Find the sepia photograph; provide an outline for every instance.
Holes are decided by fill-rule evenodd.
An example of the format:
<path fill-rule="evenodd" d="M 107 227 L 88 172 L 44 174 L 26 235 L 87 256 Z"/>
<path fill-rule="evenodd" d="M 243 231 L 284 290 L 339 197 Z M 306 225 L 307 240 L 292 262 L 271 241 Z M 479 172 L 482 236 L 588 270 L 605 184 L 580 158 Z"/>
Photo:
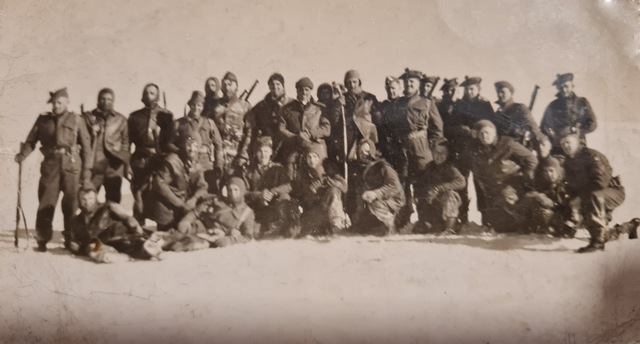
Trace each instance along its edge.
<path fill-rule="evenodd" d="M 351 0 L 156 0 L 152 1 L 0 0 L 0 343 L 478 343 L 640 344 L 640 95 L 640 0 Z"/>

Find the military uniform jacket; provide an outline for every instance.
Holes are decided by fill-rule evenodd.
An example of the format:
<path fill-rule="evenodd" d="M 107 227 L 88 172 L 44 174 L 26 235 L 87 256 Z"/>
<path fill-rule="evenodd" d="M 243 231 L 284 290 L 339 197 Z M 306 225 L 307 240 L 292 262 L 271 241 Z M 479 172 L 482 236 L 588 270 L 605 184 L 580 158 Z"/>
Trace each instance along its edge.
<path fill-rule="evenodd" d="M 348 189 L 345 179 L 338 175 L 334 175 L 330 176 L 325 173 L 324 168 L 320 166 L 316 169 L 311 169 L 306 163 L 301 166 L 297 175 L 293 183 L 292 196 L 298 200 L 303 208 L 311 208 L 321 206 L 321 202 L 320 201 L 323 194 L 323 189 L 330 187 L 334 187 L 338 189 L 345 195 Z M 316 190 L 314 193 L 311 186 L 317 181 L 321 181 L 321 187 Z"/>
<path fill-rule="evenodd" d="M 465 97 L 456 101 L 454 108 L 455 116 L 456 120 L 452 124 L 452 126 L 467 126 L 471 129 L 478 121 L 486 119 L 489 120 L 493 117 L 494 111 L 490 101 L 481 96 L 472 99 Z"/>
<path fill-rule="evenodd" d="M 497 132 L 499 136 L 508 136 L 513 138 L 519 143 L 524 144 L 526 132 L 528 132 L 532 135 L 531 140 L 537 143 L 542 142 L 545 138 L 530 112 L 528 108 L 524 104 L 518 103 L 514 103 L 513 100 L 509 100 L 506 104 L 496 112 L 490 119 L 496 126 Z"/>
<path fill-rule="evenodd" d="M 127 225 L 129 217 L 130 217 L 122 207 L 115 203 L 107 201 L 105 203 L 98 205 L 97 209 L 91 214 L 87 214 L 83 212 L 73 217 L 70 224 L 71 232 L 71 240 L 79 244 L 81 253 L 89 245 L 92 239 L 97 238 L 104 243 L 114 237 L 131 233 L 134 229 Z M 121 223 L 123 226 L 116 226 Z"/>
<path fill-rule="evenodd" d="M 20 153 L 25 158 L 34 150 L 37 143 L 41 143 L 41 151 L 45 158 L 41 166 L 41 172 L 43 176 L 62 171 L 76 171 L 81 172 L 81 181 L 90 181 L 93 162 L 93 153 L 91 147 L 91 137 L 82 117 L 72 112 L 67 111 L 59 116 L 49 112 L 40 115 L 29 133 Z"/>
<path fill-rule="evenodd" d="M 92 111 L 83 113 L 82 115 L 86 123 L 86 125 L 91 135 L 92 143 L 92 148 L 99 144 L 104 145 L 104 149 L 112 155 L 127 165 L 130 159 L 128 125 L 127 120 L 125 116 L 115 111 L 110 111 L 105 114 L 106 122 L 104 128 L 100 128 L 96 121 L 96 117 L 103 112 L 97 108 Z M 104 142 L 95 142 L 99 131 L 104 131 Z"/>
<path fill-rule="evenodd" d="M 597 127 L 596 117 L 589 103 L 586 98 L 579 97 L 574 94 L 567 98 L 557 94 L 557 98 L 549 104 L 545 110 L 540 127 L 541 131 L 550 138 L 555 148 L 560 146 L 559 139 L 556 135 L 560 133 L 565 127 L 579 127 L 582 141 L 584 141 L 585 134 L 593 132 Z"/>
<path fill-rule="evenodd" d="M 397 122 L 398 126 L 394 130 L 394 135 L 398 135 L 400 141 L 409 154 L 409 161 L 417 158 L 426 162 L 425 164 L 432 160 L 432 155 L 431 148 L 436 141 L 443 137 L 443 123 L 435 104 L 432 99 L 427 99 L 416 94 L 415 96 L 402 98 L 400 105 L 404 113 L 403 118 Z"/>
<path fill-rule="evenodd" d="M 419 180 L 421 187 L 425 192 L 431 190 L 436 190 L 440 192 L 452 190 L 453 191 L 460 191 L 466 188 L 466 180 L 456 167 L 448 161 L 440 165 L 438 165 L 433 162 L 429 163 L 425 169 L 425 172 Z"/>
<path fill-rule="evenodd" d="M 363 91 L 357 94 L 350 92 L 344 93 L 345 102 L 344 109 L 347 120 L 353 118 L 356 109 L 361 101 L 366 97 L 374 99 L 371 109 L 371 113 L 373 122 L 377 124 L 380 116 L 379 113 L 379 103 L 375 95 L 365 91 Z"/>
<path fill-rule="evenodd" d="M 245 196 L 246 201 L 251 205 L 262 202 L 262 192 L 266 189 L 277 195 L 277 199 L 288 195 L 291 191 L 292 187 L 286 169 L 280 164 L 271 162 L 263 168 L 261 168 L 255 164 L 251 164 L 244 172 L 243 176 L 248 185 L 248 190 Z"/>
<path fill-rule="evenodd" d="M 282 111 L 282 117 L 280 121 L 279 130 L 284 139 L 282 150 L 283 156 L 288 157 L 291 153 L 302 150 L 304 144 L 318 144 L 326 147 L 324 139 L 330 136 L 331 132 L 331 126 L 328 119 L 323 112 L 324 104 L 314 102 L 312 98 L 305 106 L 300 101 L 295 100 L 286 105 Z M 310 142 L 305 142 L 300 135 L 303 131 L 309 133 L 310 138 Z"/>
<path fill-rule="evenodd" d="M 265 136 L 271 137 L 273 144 L 274 156 L 281 146 L 281 136 L 279 130 L 280 120 L 282 108 L 294 100 L 294 99 L 284 95 L 278 100 L 272 98 L 271 93 L 268 93 L 265 98 L 253 107 L 247 114 L 245 120 L 242 146 L 240 149 L 246 156 L 252 148 L 252 144 L 259 138 Z"/>
<path fill-rule="evenodd" d="M 190 116 L 186 116 L 174 121 L 171 142 L 169 146 L 172 152 L 176 153 L 180 151 L 178 144 L 183 136 L 190 132 L 198 132 L 201 138 L 201 144 L 199 157 L 199 161 L 204 170 L 210 170 L 214 168 L 214 161 L 216 167 L 223 169 L 223 146 L 221 137 L 217 127 L 213 121 L 206 117 L 202 117 L 197 118 Z"/>
<path fill-rule="evenodd" d="M 136 147 L 134 154 L 134 158 L 139 155 L 145 155 L 147 156 L 169 151 L 168 144 L 171 138 L 173 118 L 173 113 L 156 105 L 150 109 L 146 107 L 130 114 L 128 121 L 129 139 L 130 144 L 134 144 Z M 160 152 L 156 152 L 159 147 Z"/>
<path fill-rule="evenodd" d="M 361 184 L 364 192 L 368 191 L 372 191 L 376 194 L 376 198 L 384 201 L 388 200 L 392 200 L 397 203 L 403 205 L 405 200 L 404 192 L 397 173 L 386 161 L 380 159 L 367 165 L 362 174 Z"/>
<path fill-rule="evenodd" d="M 609 163 L 607 158 L 601 153 L 596 150 L 587 148 L 582 148 L 574 158 L 567 157 L 564 163 L 565 175 L 565 180 L 568 186 L 568 190 L 572 195 L 577 196 L 588 194 L 612 186 L 612 168 Z"/>
<path fill-rule="evenodd" d="M 226 235 L 230 235 L 233 230 L 238 230 L 245 237 L 252 239 L 256 234 L 255 214 L 251 208 L 245 203 L 235 205 L 221 202 L 219 208 L 212 213 L 204 213 L 201 220 L 206 229 L 210 229 L 214 228 L 223 230 Z"/>
<path fill-rule="evenodd" d="M 236 150 L 236 152 L 228 152 L 227 155 L 235 155 L 241 153 L 244 158 L 248 158 L 245 152 L 237 152 L 242 139 L 244 127 L 245 115 L 250 111 L 251 107 L 249 103 L 235 96 L 232 98 L 220 98 L 215 107 L 212 114 L 209 113 L 217 126 L 226 150 Z"/>
<path fill-rule="evenodd" d="M 536 157 L 533 153 L 510 137 L 498 137 L 496 143 L 489 146 L 484 146 L 479 141 L 471 151 L 472 160 L 472 171 L 476 179 L 486 185 L 491 185 L 500 183 L 510 176 L 520 172 L 532 179 L 538 161 Z"/>

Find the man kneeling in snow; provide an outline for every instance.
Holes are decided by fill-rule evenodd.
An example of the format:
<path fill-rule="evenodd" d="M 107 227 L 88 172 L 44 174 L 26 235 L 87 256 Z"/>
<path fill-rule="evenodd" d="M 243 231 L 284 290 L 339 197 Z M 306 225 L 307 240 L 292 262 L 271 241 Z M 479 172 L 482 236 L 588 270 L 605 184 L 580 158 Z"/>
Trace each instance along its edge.
<path fill-rule="evenodd" d="M 104 203 L 98 203 L 96 191 L 92 186 L 79 190 L 79 206 L 81 213 L 73 217 L 70 224 L 71 232 L 71 241 L 70 250 L 74 253 L 80 255 L 89 255 L 101 261 L 106 262 L 93 256 L 105 245 L 113 247 L 119 252 L 125 253 L 134 258 L 141 259 L 158 258 L 162 250 L 158 243 L 149 239 L 135 219 L 127 214 L 118 204 L 108 201 Z M 102 248 L 103 253 L 107 248 Z"/>
<path fill-rule="evenodd" d="M 375 146 L 371 140 L 363 139 L 358 142 L 357 149 L 357 156 L 358 168 L 355 174 L 357 178 L 354 182 L 357 195 L 357 209 L 354 223 L 358 232 L 369 234 L 386 235 L 395 233 L 395 219 L 399 211 L 405 203 L 405 196 L 398 175 L 389 164 L 378 156 Z"/>

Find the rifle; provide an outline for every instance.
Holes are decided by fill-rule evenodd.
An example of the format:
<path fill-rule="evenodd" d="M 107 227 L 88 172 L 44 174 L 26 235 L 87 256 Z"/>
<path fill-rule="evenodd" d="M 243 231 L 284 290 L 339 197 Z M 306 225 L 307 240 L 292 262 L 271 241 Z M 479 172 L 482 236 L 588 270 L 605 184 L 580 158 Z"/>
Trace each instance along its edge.
<path fill-rule="evenodd" d="M 434 90 L 440 79 L 440 77 L 436 77 L 436 79 L 433 85 L 426 98 L 428 99 L 431 98 L 432 95 Z"/>
<path fill-rule="evenodd" d="M 343 124 L 343 135 L 344 165 L 344 169 L 345 181 L 348 186 L 348 158 L 347 135 L 346 118 L 344 106 L 341 102 L 341 113 Z M 333 86 L 332 86 L 334 90 L 341 90 L 336 82 L 333 82 Z M 342 93 L 340 93 L 341 98 L 342 97 Z"/>
<path fill-rule="evenodd" d="M 532 148 L 531 136 L 531 132 L 530 131 L 526 131 L 523 137 L 523 142 L 521 142 L 524 146 L 530 149 Z M 537 85 L 535 85 L 532 94 L 529 106 L 529 111 L 532 111 L 537 95 L 538 89 L 541 88 Z"/>
<path fill-rule="evenodd" d="M 19 244 L 19 227 L 21 218 L 22 218 L 24 225 L 27 243 L 25 250 L 29 248 L 29 236 L 28 227 L 26 221 L 26 217 L 23 209 L 21 205 L 22 173 L 22 161 L 19 164 L 18 189 L 17 196 L 16 219 L 16 227 L 14 235 L 14 245 L 18 250 Z M 24 143 L 20 142 L 20 151 L 23 152 Z"/>
<path fill-rule="evenodd" d="M 257 80 L 256 79 L 249 91 L 244 90 L 240 97 L 241 100 L 247 101 L 248 99 L 251 95 L 257 85 L 259 81 Z"/>
<path fill-rule="evenodd" d="M 535 85 L 534 90 L 532 94 L 529 106 L 529 109 L 531 112 L 536 99 L 538 90 L 540 87 L 537 85 Z"/>
<path fill-rule="evenodd" d="M 163 90 L 163 102 L 164 108 L 165 110 L 167 109 L 167 105 L 166 94 Z"/>

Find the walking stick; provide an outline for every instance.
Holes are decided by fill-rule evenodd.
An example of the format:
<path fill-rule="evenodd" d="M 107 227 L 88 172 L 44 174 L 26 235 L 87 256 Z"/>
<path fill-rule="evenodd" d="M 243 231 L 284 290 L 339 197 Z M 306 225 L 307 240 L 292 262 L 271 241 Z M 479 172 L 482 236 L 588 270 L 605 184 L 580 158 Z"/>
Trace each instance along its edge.
<path fill-rule="evenodd" d="M 348 186 L 348 157 L 347 136 L 346 118 L 344 106 L 345 105 L 341 105 L 342 118 L 343 122 L 343 135 L 344 157 L 344 165 L 345 181 Z"/>
<path fill-rule="evenodd" d="M 18 250 L 19 246 L 19 227 L 21 218 L 22 218 L 24 225 L 27 243 L 25 250 L 29 248 L 29 235 L 28 228 L 24 211 L 21 204 L 22 167 L 22 161 L 19 164 L 18 189 L 17 196 L 16 219 L 16 227 L 14 235 L 15 235 L 14 240 L 14 245 Z M 20 143 L 20 150 L 22 153 L 23 149 L 24 143 Z"/>

